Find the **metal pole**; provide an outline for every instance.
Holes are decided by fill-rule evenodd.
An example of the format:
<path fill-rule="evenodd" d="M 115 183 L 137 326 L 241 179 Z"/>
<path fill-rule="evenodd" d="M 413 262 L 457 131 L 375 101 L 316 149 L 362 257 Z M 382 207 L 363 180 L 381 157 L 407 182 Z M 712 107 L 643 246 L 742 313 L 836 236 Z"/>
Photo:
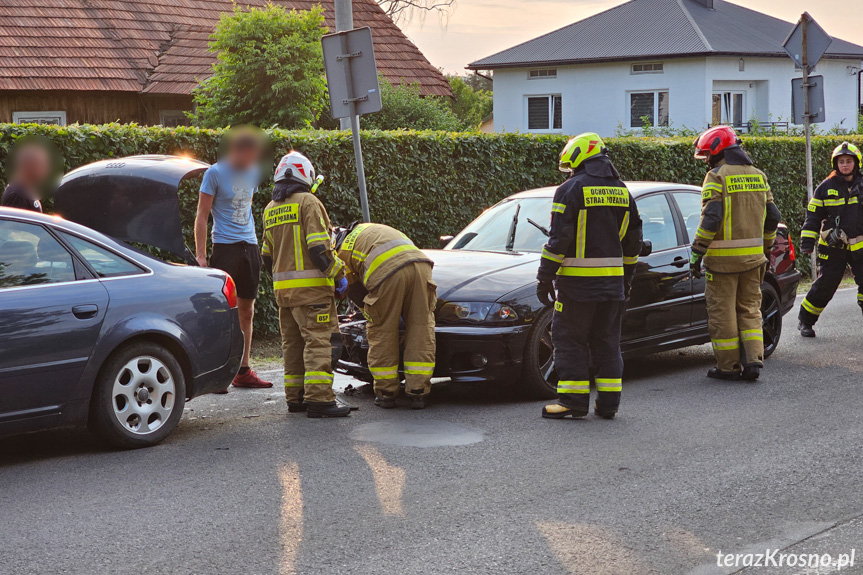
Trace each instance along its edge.
<path fill-rule="evenodd" d="M 336 32 L 341 32 L 353 29 L 352 0 L 334 0 L 335 22 Z M 350 118 L 340 118 L 340 130 L 346 130 L 351 129 L 351 123 Z"/>
<path fill-rule="evenodd" d="M 356 167 L 360 196 L 363 222 L 371 222 L 367 193 L 363 159 L 361 147 L 360 135 L 359 116 L 353 113 L 350 117 L 351 128 L 356 162 Z M 352 113 L 356 104 L 351 103 Z"/>
<path fill-rule="evenodd" d="M 801 18 L 802 24 L 802 52 L 801 56 L 802 64 L 802 82 L 804 109 L 804 123 L 806 154 L 807 201 L 811 201 L 813 197 L 813 177 L 812 158 L 811 125 L 810 95 L 807 32 L 809 21 L 807 13 L 804 13 Z M 812 276 L 814 278 L 816 274 L 817 258 L 814 251 L 811 256 Z"/>

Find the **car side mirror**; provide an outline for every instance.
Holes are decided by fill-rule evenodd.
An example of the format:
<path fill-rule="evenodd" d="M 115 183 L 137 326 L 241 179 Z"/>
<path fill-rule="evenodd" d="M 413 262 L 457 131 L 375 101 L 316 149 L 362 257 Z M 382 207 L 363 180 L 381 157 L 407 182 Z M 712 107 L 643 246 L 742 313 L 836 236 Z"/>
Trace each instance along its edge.
<path fill-rule="evenodd" d="M 450 235 L 442 235 L 439 239 L 439 249 L 443 249 L 453 240 L 454 236 Z"/>
<path fill-rule="evenodd" d="M 651 255 L 653 247 L 651 240 L 643 240 L 643 241 L 640 253 L 640 257 L 645 257 Z"/>

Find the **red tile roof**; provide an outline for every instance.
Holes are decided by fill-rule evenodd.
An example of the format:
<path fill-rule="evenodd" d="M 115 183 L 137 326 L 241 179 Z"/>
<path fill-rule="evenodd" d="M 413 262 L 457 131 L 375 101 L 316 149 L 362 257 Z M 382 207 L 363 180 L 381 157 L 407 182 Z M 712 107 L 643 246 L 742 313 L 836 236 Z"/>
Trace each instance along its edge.
<path fill-rule="evenodd" d="M 153 94 L 189 94 L 199 81 L 210 74 L 214 56 L 207 51 L 208 37 L 222 13 L 233 10 L 231 0 L 32 0 L 18 0 L 14 2 L 0 2 L 0 90 L 101 90 L 143 92 Z M 452 95 L 448 82 L 373 0 L 353 0 L 355 27 L 371 26 L 374 39 L 379 72 L 394 82 L 419 83 L 424 95 Z M 333 0 L 275 0 L 286 8 L 307 9 L 318 4 L 324 7 L 327 27 L 334 29 Z M 264 6 L 266 0 L 240 0 L 242 6 Z"/>

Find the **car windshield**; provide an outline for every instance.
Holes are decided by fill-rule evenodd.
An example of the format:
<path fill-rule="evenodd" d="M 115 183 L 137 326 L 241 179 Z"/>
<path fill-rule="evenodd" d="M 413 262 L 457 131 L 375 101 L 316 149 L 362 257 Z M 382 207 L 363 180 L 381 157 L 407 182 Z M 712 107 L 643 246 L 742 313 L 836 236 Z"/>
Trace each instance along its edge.
<path fill-rule="evenodd" d="M 537 227 L 529 222 L 528 218 L 539 225 L 547 228 L 550 224 L 552 197 L 532 198 L 506 199 L 485 211 L 452 240 L 447 249 L 495 252 L 541 252 L 546 241 L 546 235 Z"/>

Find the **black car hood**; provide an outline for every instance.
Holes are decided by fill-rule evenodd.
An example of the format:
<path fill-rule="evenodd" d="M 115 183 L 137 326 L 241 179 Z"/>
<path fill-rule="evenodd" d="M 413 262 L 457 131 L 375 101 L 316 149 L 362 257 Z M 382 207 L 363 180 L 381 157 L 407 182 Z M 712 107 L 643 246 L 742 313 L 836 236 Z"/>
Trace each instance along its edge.
<path fill-rule="evenodd" d="M 180 217 L 178 190 L 181 180 L 205 171 L 210 165 L 193 159 L 173 156 L 146 155 L 100 161 L 77 168 L 65 176 L 55 194 L 55 207 L 58 214 L 66 219 L 86 226 L 120 241 L 136 242 L 162 249 L 188 261 L 193 260 L 184 243 Z"/>
<path fill-rule="evenodd" d="M 508 293 L 535 281 L 540 255 L 535 253 L 507 253 L 458 250 L 422 250 L 435 262 L 433 274 L 434 280 L 438 287 L 438 298 L 445 301 L 484 302 L 493 302 Z"/>

